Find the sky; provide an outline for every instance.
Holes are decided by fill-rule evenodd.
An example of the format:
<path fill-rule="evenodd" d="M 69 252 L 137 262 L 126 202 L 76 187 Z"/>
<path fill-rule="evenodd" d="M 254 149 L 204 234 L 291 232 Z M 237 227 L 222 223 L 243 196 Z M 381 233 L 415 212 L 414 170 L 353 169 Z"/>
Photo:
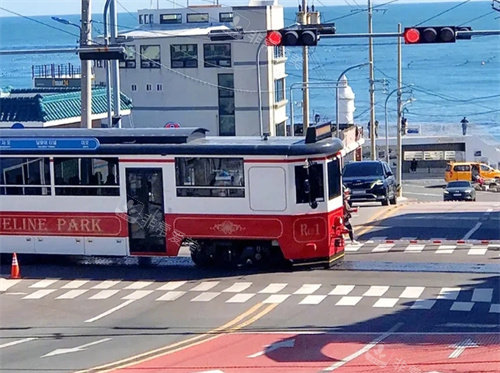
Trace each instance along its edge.
<path fill-rule="evenodd" d="M 0 0 L 0 16 L 15 16 L 15 15 L 1 8 L 27 16 L 48 15 L 57 15 L 80 14 L 81 10 L 81 0 Z M 117 12 L 134 12 L 140 9 L 155 7 L 159 3 L 160 8 L 184 7 L 187 3 L 186 0 L 117 0 Z M 367 4 L 367 0 L 318 0 L 315 5 L 335 5 L 362 6 Z M 92 13 L 102 13 L 104 8 L 105 0 L 90 0 L 92 7 Z M 249 0 L 219 0 L 220 5 L 247 5 Z M 297 6 L 299 0 L 279 0 L 279 3 L 284 6 Z M 396 0 L 400 3 L 408 3 L 437 2 L 437 0 Z M 213 0 L 190 0 L 190 5 L 211 4 Z M 391 0 L 372 0 L 373 5 L 381 4 L 389 2 Z M 439 0 L 439 2 L 462 2 L 455 0 Z M 474 1 L 490 1 L 488 0 L 471 0 Z M 308 3 L 313 3 L 313 1 L 309 0 Z"/>

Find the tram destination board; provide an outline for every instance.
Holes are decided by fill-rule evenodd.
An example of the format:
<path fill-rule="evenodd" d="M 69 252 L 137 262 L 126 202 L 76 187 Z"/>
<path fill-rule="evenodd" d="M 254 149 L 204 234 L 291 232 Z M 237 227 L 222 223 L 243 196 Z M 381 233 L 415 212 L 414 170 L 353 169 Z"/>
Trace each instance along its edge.
<path fill-rule="evenodd" d="M 46 149 L 61 150 L 96 150 L 100 144 L 97 138 L 0 138 L 0 150 L 28 151 L 33 150 L 42 150 Z"/>

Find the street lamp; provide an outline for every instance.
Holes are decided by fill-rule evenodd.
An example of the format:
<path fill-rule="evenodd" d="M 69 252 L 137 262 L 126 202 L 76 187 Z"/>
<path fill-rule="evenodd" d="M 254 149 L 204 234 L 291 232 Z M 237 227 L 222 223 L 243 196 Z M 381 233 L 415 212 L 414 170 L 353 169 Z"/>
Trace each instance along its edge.
<path fill-rule="evenodd" d="M 385 155 L 386 161 L 389 165 L 389 156 L 388 135 L 388 130 L 387 109 L 387 103 L 391 95 L 401 89 L 410 87 L 414 84 L 409 84 L 411 85 L 407 85 L 400 87 L 402 88 L 397 88 L 393 90 L 388 94 L 386 98 L 384 108 L 385 106 Z M 401 92 L 404 93 L 408 93 L 406 92 Z M 410 102 L 405 103 L 406 104 Z"/>

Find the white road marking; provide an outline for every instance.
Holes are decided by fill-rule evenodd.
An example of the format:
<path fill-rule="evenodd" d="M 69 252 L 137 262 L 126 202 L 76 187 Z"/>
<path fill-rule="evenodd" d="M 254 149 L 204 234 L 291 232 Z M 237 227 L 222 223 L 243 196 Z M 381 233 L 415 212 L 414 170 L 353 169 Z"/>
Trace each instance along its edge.
<path fill-rule="evenodd" d="M 365 296 L 377 296 L 379 297 L 383 295 L 389 288 L 389 286 L 370 286 L 370 288 L 362 295 Z"/>
<path fill-rule="evenodd" d="M 235 283 L 228 288 L 227 288 L 222 292 L 238 293 L 243 291 L 250 287 L 253 284 L 250 282 L 239 282 Z"/>
<path fill-rule="evenodd" d="M 485 255 L 488 249 L 487 246 L 482 247 L 476 246 L 472 246 L 469 250 L 467 254 L 468 255 Z"/>
<path fill-rule="evenodd" d="M 437 326 L 453 327 L 454 328 L 458 327 L 463 328 L 467 327 L 468 328 L 497 328 L 498 324 L 489 324 L 469 323 L 453 323 L 447 322 L 449 323 L 442 324 Z"/>
<path fill-rule="evenodd" d="M 472 235 L 473 234 L 481 227 L 482 223 L 483 222 L 478 222 L 473 228 L 466 233 L 466 235 L 461 239 L 465 240 L 469 239 Z"/>
<path fill-rule="evenodd" d="M 105 312 L 90 319 L 84 321 L 84 322 L 89 323 L 93 322 L 111 314 L 112 313 L 124 307 L 125 307 L 135 301 L 136 300 L 126 300 L 125 302 Z"/>
<path fill-rule="evenodd" d="M 403 291 L 399 297 L 400 298 L 419 298 L 419 297 L 422 293 L 424 291 L 425 287 L 411 286 L 407 286 L 404 291 Z"/>
<path fill-rule="evenodd" d="M 327 296 L 328 295 L 307 295 L 303 300 L 298 303 L 301 304 L 318 304 L 322 302 Z"/>
<path fill-rule="evenodd" d="M 226 303 L 244 303 L 256 295 L 253 293 L 238 293 L 240 294 L 236 294 L 228 300 L 227 299 Z"/>
<path fill-rule="evenodd" d="M 103 290 L 99 292 L 88 299 L 94 300 L 97 300 L 106 299 L 114 295 L 120 291 L 118 290 L 114 289 L 116 290 Z"/>
<path fill-rule="evenodd" d="M 500 304 L 491 304 L 489 311 L 489 313 L 500 313 Z"/>
<path fill-rule="evenodd" d="M 265 354 L 281 348 L 290 348 L 294 347 L 295 341 L 295 339 L 288 339 L 281 341 L 275 342 L 269 345 L 265 346 L 264 350 L 258 352 L 251 355 L 247 356 L 249 358 L 253 358 L 261 356 Z"/>
<path fill-rule="evenodd" d="M 390 251 L 394 244 L 379 244 L 371 251 L 374 252 L 386 252 Z"/>
<path fill-rule="evenodd" d="M 449 288 L 445 287 L 443 288 L 442 288 L 439 295 L 438 295 L 437 299 L 456 300 L 458 296 L 461 289 L 460 287 L 453 288 Z"/>
<path fill-rule="evenodd" d="M 55 289 L 40 289 L 42 290 L 38 290 L 22 298 L 23 299 L 40 299 L 53 292 L 57 290 Z"/>
<path fill-rule="evenodd" d="M 362 244 L 347 244 L 344 249 L 347 252 L 355 252 L 359 251 L 359 250 L 362 246 Z"/>
<path fill-rule="evenodd" d="M 289 294 L 274 294 L 272 295 L 271 295 L 263 301 L 263 303 L 276 304 L 282 303 L 284 301 L 291 295 Z"/>
<path fill-rule="evenodd" d="M 405 248 L 404 252 L 409 253 L 420 253 L 424 249 L 425 245 L 417 244 L 410 244 Z"/>
<path fill-rule="evenodd" d="M 63 294 L 57 297 L 56 299 L 73 299 L 83 294 L 89 290 L 87 289 L 72 289 L 74 290 L 70 290 Z"/>
<path fill-rule="evenodd" d="M 380 298 L 373 306 L 373 307 L 382 308 L 393 308 L 396 304 L 399 299 L 400 298 Z"/>
<path fill-rule="evenodd" d="M 329 367 L 326 368 L 322 371 L 327 372 L 332 371 L 337 369 L 360 356 L 369 351 L 382 341 L 387 338 L 403 325 L 403 323 L 398 323 L 395 325 L 386 332 L 379 336 L 359 350 L 343 359 L 337 362 Z"/>
<path fill-rule="evenodd" d="M 207 302 L 213 299 L 222 293 L 218 292 L 204 292 L 202 293 L 201 293 L 197 296 L 195 298 L 191 299 L 191 302 Z"/>
<path fill-rule="evenodd" d="M 355 285 L 338 285 L 331 291 L 330 291 L 329 295 L 347 295 L 354 289 Z"/>
<path fill-rule="evenodd" d="M 156 289 L 157 290 L 165 290 L 169 291 L 170 290 L 175 290 L 187 282 L 185 281 L 172 281 L 163 285 Z"/>
<path fill-rule="evenodd" d="M 168 291 L 168 292 L 156 299 L 156 301 L 173 301 L 177 299 L 186 293 L 185 291 Z"/>
<path fill-rule="evenodd" d="M 427 310 L 432 308 L 436 302 L 436 300 L 432 299 L 417 299 L 414 303 L 410 308 L 411 309 L 425 309 Z"/>
<path fill-rule="evenodd" d="M 3 348 L 12 346 L 23 343 L 34 340 L 38 339 L 33 337 L 31 338 L 26 338 L 15 341 L 10 342 L 6 343 L 0 345 L 0 349 Z"/>
<path fill-rule="evenodd" d="M 216 286 L 219 282 L 220 281 L 206 281 L 204 282 L 203 282 L 194 287 L 195 288 L 189 289 L 192 291 L 207 291 L 211 289 Z"/>
<path fill-rule="evenodd" d="M 455 301 L 452 305 L 450 309 L 450 311 L 471 311 L 475 303 L 473 302 L 463 302 Z"/>
<path fill-rule="evenodd" d="M 40 357 L 48 357 L 56 355 L 59 355 L 67 353 L 77 352 L 85 350 L 87 347 L 111 340 L 111 338 L 107 338 L 92 342 L 79 346 L 72 348 L 65 348 L 53 350 L 53 351 L 42 356 Z"/>
<path fill-rule="evenodd" d="M 137 281 L 125 287 L 124 289 L 131 290 L 138 290 L 148 286 L 154 282 L 151 281 Z"/>
<path fill-rule="evenodd" d="M 4 292 L 5 291 L 20 281 L 19 279 L 10 279 L 0 278 L 0 292 Z"/>
<path fill-rule="evenodd" d="M 343 296 L 336 304 L 336 305 L 345 306 L 353 306 L 357 304 L 362 298 L 361 296 Z"/>
<path fill-rule="evenodd" d="M 458 358 L 463 352 L 466 348 L 474 348 L 479 346 L 472 340 L 473 339 L 468 338 L 454 345 L 448 346 L 455 349 L 449 356 L 449 358 Z"/>
<path fill-rule="evenodd" d="M 141 299 L 150 294 L 154 291 L 152 290 L 137 290 L 121 298 L 122 299 L 126 300 L 129 299 L 136 300 Z"/>
<path fill-rule="evenodd" d="M 313 293 L 321 287 L 321 284 L 304 284 L 296 291 L 292 294 L 301 295 L 311 294 Z"/>
<path fill-rule="evenodd" d="M 45 288 L 58 281 L 57 279 L 44 279 L 46 280 L 41 280 L 30 286 L 30 288 Z"/>
<path fill-rule="evenodd" d="M 80 287 L 89 282 L 88 280 L 73 280 L 66 284 L 61 287 L 63 289 L 76 289 Z"/>
<path fill-rule="evenodd" d="M 260 293 L 273 294 L 278 292 L 285 288 L 287 285 L 287 283 L 272 283 L 262 290 L 258 292 Z"/>
<path fill-rule="evenodd" d="M 490 302 L 492 301 L 493 289 L 491 288 L 476 288 L 478 289 L 474 289 L 473 294 L 471 301 L 476 302 Z"/>
<path fill-rule="evenodd" d="M 105 280 L 107 281 L 103 281 L 93 287 L 91 288 L 93 289 L 108 289 L 117 284 L 121 281 L 117 280 Z"/>
<path fill-rule="evenodd" d="M 435 253 L 438 254 L 452 254 L 456 247 L 456 245 L 440 245 L 436 251 Z"/>

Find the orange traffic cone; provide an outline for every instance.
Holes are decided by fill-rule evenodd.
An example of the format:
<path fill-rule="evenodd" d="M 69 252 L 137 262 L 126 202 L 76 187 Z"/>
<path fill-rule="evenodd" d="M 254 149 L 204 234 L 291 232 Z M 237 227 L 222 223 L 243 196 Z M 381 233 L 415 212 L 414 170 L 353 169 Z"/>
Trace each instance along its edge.
<path fill-rule="evenodd" d="M 13 279 L 19 279 L 21 278 L 20 273 L 19 263 L 18 262 L 16 253 L 13 253 L 11 269 L 11 274 L 10 278 Z"/>

